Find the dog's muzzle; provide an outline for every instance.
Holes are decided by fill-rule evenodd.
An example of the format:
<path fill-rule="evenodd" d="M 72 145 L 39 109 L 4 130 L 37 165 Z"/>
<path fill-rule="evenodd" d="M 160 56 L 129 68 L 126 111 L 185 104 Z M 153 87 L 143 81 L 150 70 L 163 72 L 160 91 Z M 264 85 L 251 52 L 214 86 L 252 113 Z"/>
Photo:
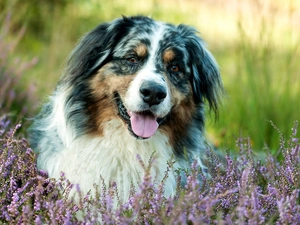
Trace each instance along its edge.
<path fill-rule="evenodd" d="M 165 88 L 161 85 L 154 82 L 148 82 L 144 82 L 141 86 L 139 90 L 140 97 L 144 101 L 145 109 L 137 112 L 128 110 L 124 105 L 119 95 L 116 91 L 115 97 L 120 117 L 128 124 L 128 129 L 132 135 L 139 139 L 145 139 L 149 138 L 154 135 L 160 125 L 162 124 L 166 117 L 159 118 L 152 112 L 150 108 L 161 103 L 167 97 L 167 92 Z"/>
<path fill-rule="evenodd" d="M 147 103 L 151 108 L 151 106 L 160 104 L 166 97 L 167 96 L 167 92 L 165 88 L 161 85 L 155 82 L 151 81 L 146 81 L 148 82 L 143 82 L 143 83 L 140 88 L 140 95 L 144 102 Z"/>

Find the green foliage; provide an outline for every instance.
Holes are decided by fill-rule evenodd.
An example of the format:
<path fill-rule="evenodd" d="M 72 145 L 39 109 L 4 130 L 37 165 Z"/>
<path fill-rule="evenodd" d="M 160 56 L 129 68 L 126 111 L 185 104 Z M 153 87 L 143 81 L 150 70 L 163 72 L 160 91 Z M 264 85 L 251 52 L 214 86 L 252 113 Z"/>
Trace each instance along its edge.
<path fill-rule="evenodd" d="M 299 119 L 300 103 L 299 105 L 300 84 L 299 64 L 296 60 L 300 57 L 299 53 L 300 39 L 293 44 L 288 34 L 282 37 L 289 41 L 284 42 L 276 37 L 275 28 L 271 21 L 267 21 L 262 15 L 256 28 L 256 32 L 247 30 L 247 26 L 240 20 L 237 25 L 239 37 L 234 48 L 234 56 L 232 59 L 235 63 L 235 68 L 232 80 L 228 81 L 226 88 L 230 97 L 225 100 L 225 105 L 220 117 L 224 117 L 216 126 L 224 132 L 237 134 L 240 130 L 245 134 L 251 136 L 251 141 L 255 149 L 260 149 L 265 145 L 273 151 L 273 153 L 277 151 L 275 141 L 278 137 L 278 134 L 269 121 L 273 121 L 285 135 L 289 133 L 289 125 L 285 123 L 290 119 L 294 120 Z"/>
<path fill-rule="evenodd" d="M 22 84 L 21 79 L 25 72 L 34 66 L 37 62 L 37 58 L 34 58 L 29 61 L 24 61 L 14 55 L 19 42 L 22 38 L 24 34 L 24 29 L 20 29 L 16 36 L 12 38 L 8 38 L 8 33 L 11 29 L 11 19 L 9 15 L 4 18 L 0 18 L 0 97 L 0 113 L 6 112 L 11 114 L 14 122 L 34 111 L 33 110 L 36 106 L 37 99 L 35 95 L 35 89 L 33 85 L 27 84 Z"/>

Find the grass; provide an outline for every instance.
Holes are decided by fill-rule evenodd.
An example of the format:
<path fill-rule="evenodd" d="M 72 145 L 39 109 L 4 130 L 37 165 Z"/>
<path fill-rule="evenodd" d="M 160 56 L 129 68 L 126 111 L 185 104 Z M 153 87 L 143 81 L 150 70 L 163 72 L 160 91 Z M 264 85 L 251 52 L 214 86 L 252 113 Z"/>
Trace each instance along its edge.
<path fill-rule="evenodd" d="M 217 126 L 223 129 L 223 134 L 234 131 L 241 130 L 243 133 L 252 137 L 252 144 L 258 149 L 265 145 L 276 151 L 274 141 L 277 137 L 277 133 L 272 127 L 270 121 L 272 121 L 280 127 L 284 134 L 287 134 L 289 130 L 286 123 L 289 118 L 298 119 L 300 107 L 298 96 L 299 96 L 300 84 L 299 64 L 296 62 L 300 55 L 299 48 L 299 41 L 293 44 L 289 43 L 285 45 L 273 39 L 275 34 L 271 26 L 265 23 L 262 18 L 261 24 L 257 26 L 258 34 L 251 34 L 240 22 L 238 25 L 240 37 L 234 49 L 236 64 L 235 73 L 232 81 L 227 86 L 229 97 L 229 101 L 225 103 L 224 111 L 226 114 Z"/>
<path fill-rule="evenodd" d="M 226 5 L 223 1 L 186 1 L 152 0 L 148 2 L 115 0 L 105 2 L 93 0 L 61 1 L 54 1 L 50 4 L 42 3 L 37 0 L 32 0 L 24 2 L 19 0 L 6 0 L 0 3 L 1 21 L 8 12 L 12 14 L 12 24 L 7 39 L 14 37 L 24 24 L 27 31 L 12 54 L 27 62 L 38 56 L 38 63 L 32 68 L 24 72 L 20 82 L 25 88 L 30 84 L 36 85 L 36 95 L 41 103 L 49 95 L 54 88 L 63 70 L 66 58 L 79 38 L 99 23 L 111 20 L 122 15 L 129 15 L 142 14 L 151 16 L 156 19 L 178 24 L 183 23 L 197 27 L 208 46 L 219 63 L 227 94 L 220 112 L 220 120 L 216 123 L 209 120 L 207 124 L 207 137 L 218 147 L 234 149 L 235 139 L 240 133 L 251 138 L 254 149 L 259 150 L 266 146 L 276 153 L 278 134 L 268 121 L 273 121 L 280 129 L 285 136 L 289 133 L 291 125 L 289 121 L 299 120 L 300 104 L 298 98 L 300 94 L 300 66 L 298 62 L 300 41 L 299 22 L 300 1 L 296 0 L 287 1 L 239 0 L 226 1 Z M 36 112 L 32 110 L 31 115 Z"/>

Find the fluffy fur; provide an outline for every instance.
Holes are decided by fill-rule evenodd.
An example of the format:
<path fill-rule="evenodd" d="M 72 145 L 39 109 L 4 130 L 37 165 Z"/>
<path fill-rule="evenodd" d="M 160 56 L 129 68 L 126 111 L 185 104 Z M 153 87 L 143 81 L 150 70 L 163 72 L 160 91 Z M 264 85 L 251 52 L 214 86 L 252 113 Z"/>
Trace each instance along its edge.
<path fill-rule="evenodd" d="M 37 164 L 39 168 L 48 171 L 50 177 L 58 178 L 62 170 L 71 182 L 79 184 L 82 191 L 86 192 L 93 189 L 93 184 L 102 185 L 102 177 L 106 185 L 115 181 L 122 201 L 127 200 L 131 185 L 138 185 L 142 179 L 144 170 L 136 156 L 138 155 L 146 165 L 152 154 L 155 159 L 151 171 L 154 181 L 158 183 L 163 179 L 167 166 L 167 162 L 172 158 L 175 162 L 173 170 L 180 168 L 188 169 L 192 160 L 197 159 L 205 172 L 205 168 L 201 163 L 201 156 L 204 149 L 204 104 L 206 100 L 212 110 L 217 111 L 219 98 L 223 88 L 217 65 L 213 57 L 205 47 L 203 41 L 198 37 L 194 28 L 184 25 L 176 26 L 141 16 L 122 18 L 100 25 L 83 37 L 70 56 L 66 70 L 54 93 L 38 115 L 30 129 L 32 146 L 38 154 Z M 174 194 L 175 182 L 174 171 L 171 171 L 165 185 L 165 195 Z"/>

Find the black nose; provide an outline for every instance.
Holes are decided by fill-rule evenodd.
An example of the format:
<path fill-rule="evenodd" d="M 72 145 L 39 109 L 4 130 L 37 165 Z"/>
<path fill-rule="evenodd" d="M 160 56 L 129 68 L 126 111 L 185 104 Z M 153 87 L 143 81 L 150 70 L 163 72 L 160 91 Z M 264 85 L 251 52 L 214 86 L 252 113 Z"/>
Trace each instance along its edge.
<path fill-rule="evenodd" d="M 149 104 L 149 106 L 156 105 L 160 103 L 164 100 L 167 95 L 166 88 L 161 85 L 155 82 L 151 82 L 147 81 L 142 84 L 140 88 L 140 92 L 141 96 L 145 102 Z"/>

